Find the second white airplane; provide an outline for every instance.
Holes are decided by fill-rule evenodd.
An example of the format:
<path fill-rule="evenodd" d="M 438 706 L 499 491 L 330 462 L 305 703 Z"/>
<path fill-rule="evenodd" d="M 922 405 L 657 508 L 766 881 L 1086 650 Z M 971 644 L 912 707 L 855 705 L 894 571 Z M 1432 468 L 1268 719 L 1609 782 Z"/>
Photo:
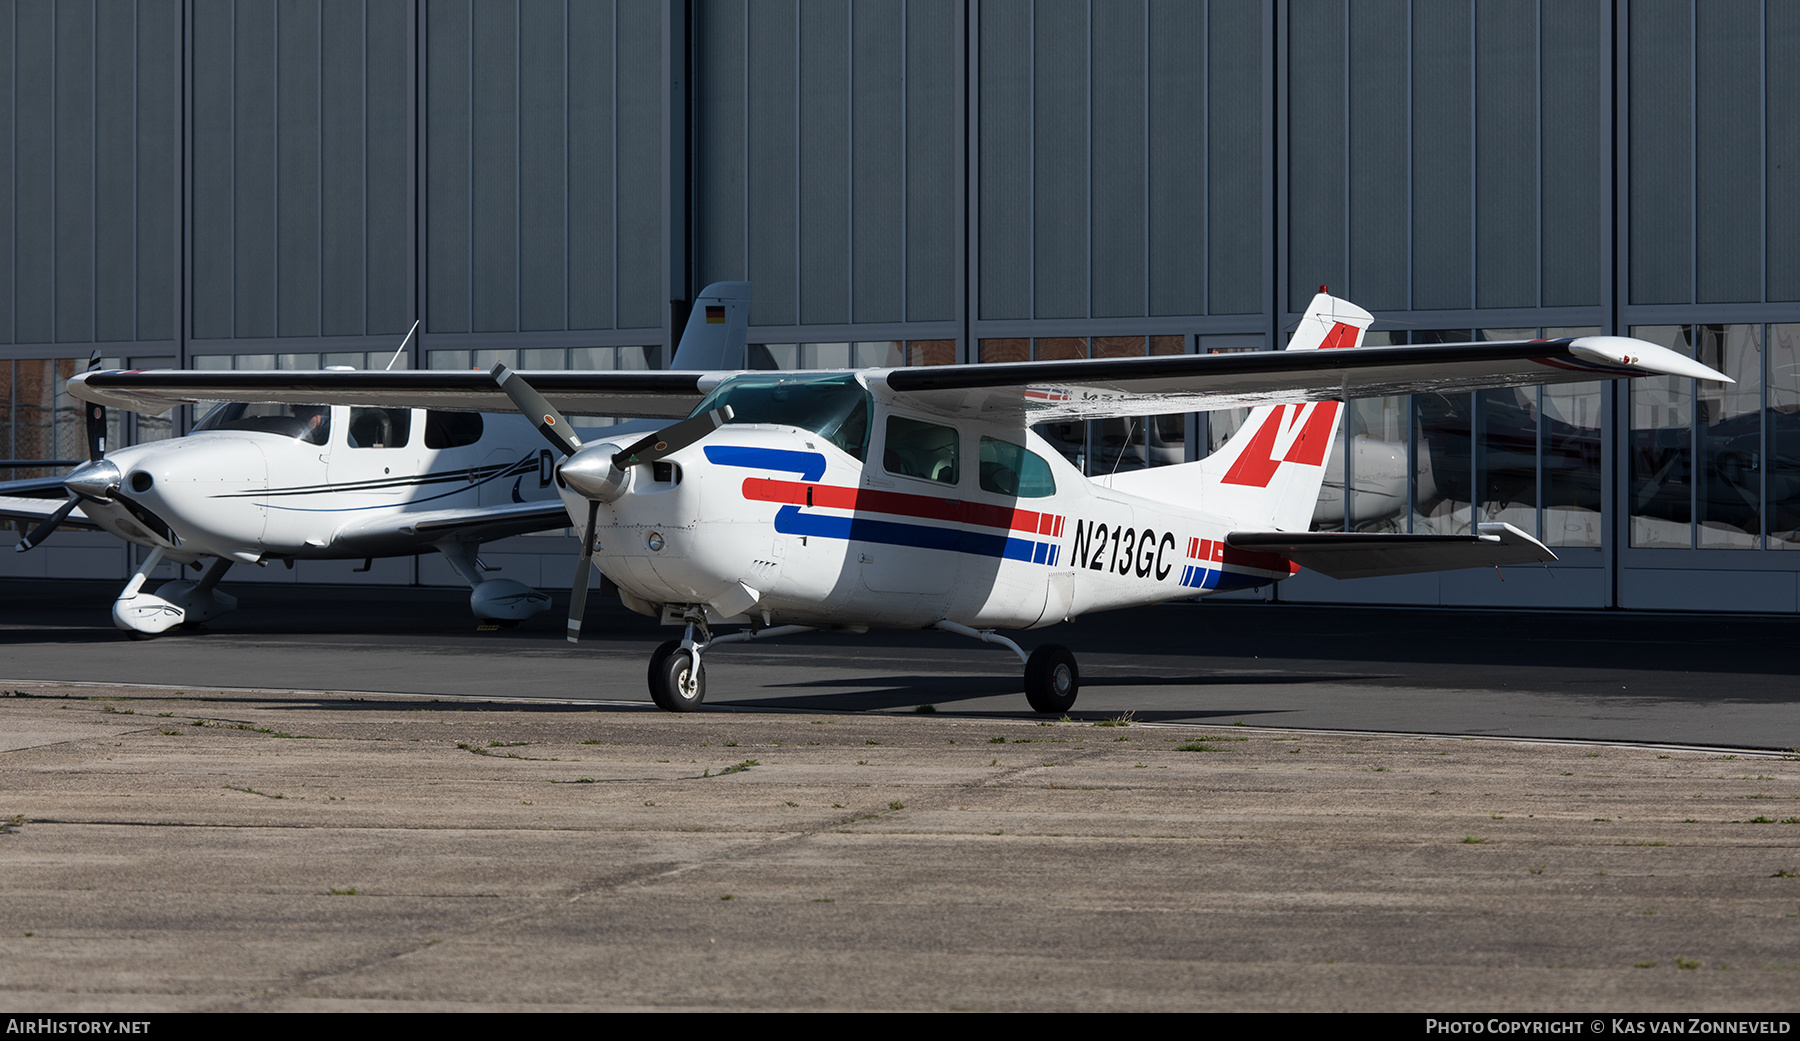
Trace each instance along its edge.
<path fill-rule="evenodd" d="M 549 596 L 516 580 L 489 576 L 476 555 L 481 544 L 514 535 L 566 527 L 569 521 L 553 486 L 554 458 L 530 423 L 516 413 L 476 413 L 419 408 L 257 404 L 234 400 L 211 409 L 187 436 L 104 452 L 90 404 L 90 460 L 61 479 L 0 484 L 0 515 L 40 521 L 15 547 L 25 552 L 61 525 L 98 528 L 150 550 L 111 608 L 115 626 L 139 634 L 157 634 L 180 625 L 204 622 L 236 608 L 236 598 L 215 588 L 232 565 L 320 559 L 362 559 L 438 552 L 471 588 L 470 609 L 480 619 L 507 624 L 527 618 L 549 607 Z M 672 364 L 678 369 L 738 369 L 744 366 L 750 283 L 712 284 L 698 297 Z M 143 589 L 151 572 L 164 559 L 203 569 L 197 578 L 166 582 L 151 592 Z M 65 492 L 64 502 L 27 495 L 53 490 Z M 615 433 L 655 424 L 624 424 Z"/>

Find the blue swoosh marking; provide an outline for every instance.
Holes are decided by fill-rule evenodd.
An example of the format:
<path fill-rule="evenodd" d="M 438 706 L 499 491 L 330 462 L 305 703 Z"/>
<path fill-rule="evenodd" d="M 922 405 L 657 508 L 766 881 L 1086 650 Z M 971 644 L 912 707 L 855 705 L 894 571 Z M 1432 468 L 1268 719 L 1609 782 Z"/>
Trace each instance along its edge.
<path fill-rule="evenodd" d="M 822 477 L 827 466 L 823 453 L 737 446 L 704 446 L 705 457 L 711 462 L 720 465 L 766 469 L 799 474 L 803 480 L 815 481 Z"/>

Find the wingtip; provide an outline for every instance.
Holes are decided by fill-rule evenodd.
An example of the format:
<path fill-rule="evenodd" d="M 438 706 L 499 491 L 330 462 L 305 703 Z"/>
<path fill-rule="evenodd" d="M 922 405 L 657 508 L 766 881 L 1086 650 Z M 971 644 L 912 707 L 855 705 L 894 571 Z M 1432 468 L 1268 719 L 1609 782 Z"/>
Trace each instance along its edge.
<path fill-rule="evenodd" d="M 1720 382 L 1729 384 L 1737 382 L 1720 371 L 1668 348 L 1635 338 L 1615 336 L 1585 336 L 1570 341 L 1569 350 L 1580 357 L 1607 365 L 1621 366 L 1642 370 L 1645 375 L 1668 375 Z"/>

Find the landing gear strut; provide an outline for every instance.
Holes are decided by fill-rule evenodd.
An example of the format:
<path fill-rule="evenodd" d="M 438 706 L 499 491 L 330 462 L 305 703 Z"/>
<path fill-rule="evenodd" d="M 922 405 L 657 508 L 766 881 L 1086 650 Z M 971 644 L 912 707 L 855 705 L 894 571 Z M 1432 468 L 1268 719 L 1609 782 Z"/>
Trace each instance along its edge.
<path fill-rule="evenodd" d="M 1028 701 L 1034 711 L 1051 714 L 1064 714 L 1074 705 L 1079 689 L 1079 670 L 1073 654 L 1061 645 L 1049 644 L 1040 646 L 1028 656 L 1017 643 L 990 630 L 979 630 L 943 619 L 935 624 L 935 628 L 987 642 L 1000 644 L 1012 650 L 1025 665 L 1024 684 Z"/>
<path fill-rule="evenodd" d="M 670 640 L 660 645 L 650 658 L 647 678 L 651 697 L 657 706 L 669 711 L 686 712 L 697 710 L 702 704 L 705 696 L 705 676 L 702 653 L 712 646 L 812 631 L 812 626 L 788 625 L 756 630 L 748 629 L 716 637 L 712 636 L 701 613 L 689 614 L 684 637 L 680 640 Z"/>

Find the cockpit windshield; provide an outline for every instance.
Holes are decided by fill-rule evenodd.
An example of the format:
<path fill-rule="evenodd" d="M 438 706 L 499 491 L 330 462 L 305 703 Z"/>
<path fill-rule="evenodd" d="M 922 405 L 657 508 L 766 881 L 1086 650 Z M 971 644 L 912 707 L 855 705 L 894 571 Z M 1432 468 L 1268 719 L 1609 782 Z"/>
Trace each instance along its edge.
<path fill-rule="evenodd" d="M 327 441 L 330 431 L 330 410 L 328 406 L 309 405 L 253 404 L 231 402 L 220 404 L 208 412 L 193 428 L 193 432 L 216 431 L 240 431 L 269 433 L 290 437 L 323 446 Z"/>
<path fill-rule="evenodd" d="M 866 457 L 871 409 L 870 394 L 850 373 L 825 377 L 785 377 L 769 374 L 737 376 L 720 385 L 695 409 L 695 416 L 728 404 L 733 410 L 732 424 L 777 424 L 797 427 L 817 434 L 860 461 Z"/>

